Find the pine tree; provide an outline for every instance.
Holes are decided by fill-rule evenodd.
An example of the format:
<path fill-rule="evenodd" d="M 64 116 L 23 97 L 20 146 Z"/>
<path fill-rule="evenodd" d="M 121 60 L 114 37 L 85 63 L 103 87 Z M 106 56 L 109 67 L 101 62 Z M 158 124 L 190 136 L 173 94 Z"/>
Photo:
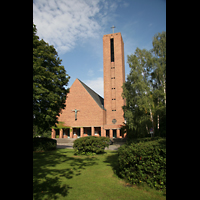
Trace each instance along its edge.
<path fill-rule="evenodd" d="M 33 24 L 33 126 L 37 128 L 38 132 L 41 133 L 48 130 L 57 123 L 57 117 L 61 109 L 65 108 L 65 102 L 67 93 L 70 92 L 66 88 L 70 77 L 69 76 L 64 68 L 61 64 L 61 60 L 58 55 L 54 47 L 45 42 L 43 39 L 39 40 L 39 37 L 36 35 L 37 31 L 36 26 L 37 25 Z"/>

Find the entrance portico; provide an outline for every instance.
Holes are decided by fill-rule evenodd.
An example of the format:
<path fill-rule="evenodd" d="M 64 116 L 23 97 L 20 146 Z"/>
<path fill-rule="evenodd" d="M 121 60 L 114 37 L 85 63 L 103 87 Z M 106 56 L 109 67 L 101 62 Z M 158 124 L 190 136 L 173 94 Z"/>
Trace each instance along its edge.
<path fill-rule="evenodd" d="M 73 127 L 62 129 L 52 129 L 52 133 L 51 138 L 56 138 L 56 136 L 60 138 L 77 138 L 89 136 L 105 137 L 114 138 L 123 138 L 123 135 L 120 129 L 121 128 L 113 129 L 105 129 L 101 126 L 93 127 L 93 126 L 91 127 Z"/>

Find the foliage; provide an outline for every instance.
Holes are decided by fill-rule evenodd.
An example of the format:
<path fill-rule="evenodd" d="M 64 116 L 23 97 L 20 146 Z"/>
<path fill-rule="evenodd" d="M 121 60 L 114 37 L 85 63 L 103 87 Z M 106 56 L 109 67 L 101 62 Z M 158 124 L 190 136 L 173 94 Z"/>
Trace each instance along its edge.
<path fill-rule="evenodd" d="M 55 199 L 58 200 L 66 199 L 75 200 L 91 200 L 101 199 L 105 200 L 112 199 L 118 200 L 125 199 L 133 199 L 142 200 L 146 199 L 151 200 L 166 200 L 166 196 L 163 196 L 163 192 L 147 187 L 139 186 L 141 187 L 127 185 L 124 181 L 116 176 L 113 172 L 113 168 L 117 163 L 117 151 L 106 150 L 106 154 L 87 156 L 74 156 L 74 149 L 58 149 L 54 151 L 47 151 L 42 153 L 38 152 L 33 152 L 33 200 Z"/>
<path fill-rule="evenodd" d="M 58 123 L 53 126 L 52 125 L 52 129 L 60 129 L 58 130 L 63 129 L 69 128 L 70 130 L 70 127 L 69 126 L 65 126 L 64 123 L 65 122 L 59 121 Z"/>
<path fill-rule="evenodd" d="M 145 138 L 129 142 L 118 149 L 118 165 L 119 167 L 118 172 L 121 177 L 125 179 L 132 184 L 138 184 L 147 183 L 150 187 L 154 187 L 157 189 L 166 189 L 166 138 L 155 137 L 157 138 Z"/>
<path fill-rule="evenodd" d="M 155 131 L 156 135 L 160 135 L 164 136 L 166 127 L 166 61 L 166 32 L 162 32 L 155 35 L 153 41 L 153 49 L 149 51 L 144 49 L 142 50 L 138 48 L 136 49 L 135 53 L 127 56 L 129 67 L 131 68 L 130 73 L 127 77 L 127 81 L 123 85 L 123 91 L 122 95 L 126 100 L 126 104 L 123 108 L 124 112 L 124 116 L 126 119 L 126 125 L 127 135 L 129 138 L 142 137 L 146 137 L 149 132 L 150 128 L 153 127 Z"/>
<path fill-rule="evenodd" d="M 51 129 L 48 130 L 43 132 L 38 132 L 38 130 L 37 126 L 33 126 L 33 137 L 38 137 L 38 136 L 42 137 L 51 138 Z"/>
<path fill-rule="evenodd" d="M 96 154 L 103 153 L 105 148 L 109 146 L 109 143 L 110 139 L 106 137 L 102 137 L 90 136 L 88 137 L 82 137 L 75 140 L 74 143 L 73 147 L 75 151 L 75 155 L 79 154 L 84 155 L 90 155 L 94 153 Z"/>
<path fill-rule="evenodd" d="M 49 138 L 41 137 L 40 138 L 36 137 L 34 138 L 33 139 L 33 151 L 45 151 L 52 150 L 56 149 L 57 143 L 57 141 L 53 139 Z"/>
<path fill-rule="evenodd" d="M 66 73 L 64 66 L 60 65 L 62 60 L 59 58 L 57 53 L 54 47 L 45 42 L 43 39 L 39 40 L 39 38 L 36 34 L 37 30 L 35 25 L 33 23 L 33 125 L 37 127 L 39 133 L 45 132 L 57 122 L 57 118 L 59 114 L 60 110 L 65 108 L 65 104 L 66 96 L 69 91 L 66 87 L 68 83 L 70 77 Z"/>

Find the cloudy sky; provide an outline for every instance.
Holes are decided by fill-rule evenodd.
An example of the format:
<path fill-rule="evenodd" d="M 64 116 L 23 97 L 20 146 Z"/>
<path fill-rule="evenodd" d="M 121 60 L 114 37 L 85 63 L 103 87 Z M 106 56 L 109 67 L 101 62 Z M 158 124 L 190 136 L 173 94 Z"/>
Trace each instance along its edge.
<path fill-rule="evenodd" d="M 136 48 L 144 49 L 144 48 L 148 50 L 152 48 L 152 39 L 155 34 L 159 32 L 166 31 L 166 0 L 33 0 L 33 21 L 37 28 L 37 35 L 56 48 L 58 55 L 62 60 L 62 64 L 71 78 L 68 85 L 70 87 L 77 77 L 86 84 L 103 97 L 103 40 L 102 42 L 103 35 L 112 33 L 111 26 L 115 26 L 115 32 L 121 32 L 124 43 L 125 63 L 125 75 L 129 74 L 130 71 L 127 62 L 127 55 L 134 54 Z"/>

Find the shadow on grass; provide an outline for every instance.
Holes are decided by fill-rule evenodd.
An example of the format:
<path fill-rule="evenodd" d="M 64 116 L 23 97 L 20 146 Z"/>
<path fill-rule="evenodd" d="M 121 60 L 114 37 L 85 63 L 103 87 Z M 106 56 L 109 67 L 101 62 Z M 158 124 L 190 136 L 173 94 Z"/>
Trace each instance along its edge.
<path fill-rule="evenodd" d="M 97 164 L 97 158 L 92 157 L 88 157 L 78 158 L 72 155 L 73 149 L 72 151 L 68 150 L 64 151 L 54 150 L 56 151 L 51 151 L 39 153 L 33 153 L 33 199 L 41 200 L 42 199 L 58 199 L 60 195 L 64 197 L 68 195 L 70 189 L 72 189 L 69 184 L 62 184 L 68 181 L 62 178 L 69 179 L 74 178 L 72 177 L 81 175 L 81 171 L 85 169 L 87 166 L 91 166 Z"/>
<path fill-rule="evenodd" d="M 118 152 L 116 151 L 109 151 L 109 155 L 107 156 L 105 161 L 102 162 L 108 163 L 108 166 L 111 166 L 113 171 L 114 171 L 114 172 L 119 178 L 118 171 Z"/>

